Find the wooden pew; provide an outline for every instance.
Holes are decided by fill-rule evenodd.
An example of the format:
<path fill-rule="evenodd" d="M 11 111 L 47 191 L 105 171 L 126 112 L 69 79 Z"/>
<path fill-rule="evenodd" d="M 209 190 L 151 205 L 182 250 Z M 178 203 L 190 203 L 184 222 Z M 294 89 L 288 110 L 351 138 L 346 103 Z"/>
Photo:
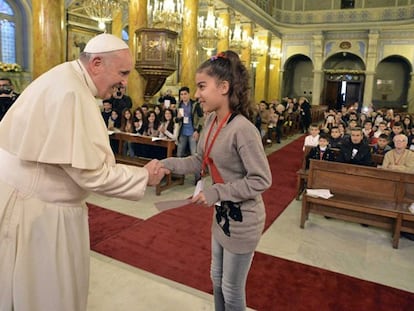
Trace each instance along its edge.
<path fill-rule="evenodd" d="M 161 147 L 166 149 L 166 157 L 172 157 L 176 145 L 174 141 L 166 139 L 153 140 L 152 137 L 147 136 L 131 135 L 126 133 L 118 132 L 110 135 L 110 139 L 114 140 L 119 141 L 118 152 L 115 156 L 117 163 L 138 166 L 143 166 L 153 159 L 149 158 L 137 157 L 130 157 L 122 155 L 123 148 L 123 144 L 127 142 L 152 146 L 156 146 Z M 184 184 L 184 176 L 171 174 L 165 177 L 165 180 L 156 186 L 156 195 L 160 195 L 162 191 L 167 189 L 177 184 L 182 185 Z"/>
<path fill-rule="evenodd" d="M 297 176 L 296 198 L 296 200 L 299 200 L 302 193 L 304 191 L 308 176 L 308 170 L 306 167 L 306 159 L 310 151 L 313 147 L 311 146 L 305 146 L 305 149 L 303 155 L 301 168 L 296 172 Z"/>
<path fill-rule="evenodd" d="M 414 174 L 403 173 L 371 167 L 324 161 L 311 160 L 308 176 L 307 185 L 308 189 L 329 189 L 334 196 L 328 199 L 313 197 L 305 193 L 302 198 L 302 208 L 300 225 L 303 229 L 310 212 L 330 217 L 388 229 L 392 231 L 392 246 L 397 249 L 401 231 L 414 233 L 414 215 L 409 212 L 408 208 L 414 201 Z"/>
<path fill-rule="evenodd" d="M 300 169 L 296 172 L 297 176 L 296 198 L 296 200 L 299 200 L 302 193 L 305 187 L 307 181 L 308 175 L 308 169 L 306 169 L 306 158 L 312 148 L 311 146 L 305 146 L 305 149 L 302 160 L 302 165 Z M 381 166 L 383 161 L 384 155 L 375 154 L 371 154 L 373 163 L 374 163 L 376 167 Z M 331 148 L 334 152 L 337 159 L 339 153 L 339 149 L 337 148 Z"/>

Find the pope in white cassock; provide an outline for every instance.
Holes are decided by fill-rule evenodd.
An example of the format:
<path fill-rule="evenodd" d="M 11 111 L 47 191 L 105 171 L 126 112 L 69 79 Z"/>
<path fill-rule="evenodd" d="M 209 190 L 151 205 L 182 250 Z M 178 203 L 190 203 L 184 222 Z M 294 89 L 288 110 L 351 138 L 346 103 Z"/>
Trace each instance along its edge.
<path fill-rule="evenodd" d="M 90 191 L 110 196 L 138 201 L 143 196 L 147 185 L 158 184 L 165 172 L 158 161 L 153 161 L 141 168 L 116 164 L 109 142 L 107 131 L 95 98 L 104 98 L 111 94 L 114 87 L 126 85 L 128 76 L 133 67 L 132 58 L 128 47 L 121 39 L 109 34 L 101 34 L 89 41 L 79 59 L 56 66 L 31 83 L 14 104 L 0 124 L 0 311 L 86 311 L 89 280 L 89 246 L 88 215 L 85 199 Z"/>

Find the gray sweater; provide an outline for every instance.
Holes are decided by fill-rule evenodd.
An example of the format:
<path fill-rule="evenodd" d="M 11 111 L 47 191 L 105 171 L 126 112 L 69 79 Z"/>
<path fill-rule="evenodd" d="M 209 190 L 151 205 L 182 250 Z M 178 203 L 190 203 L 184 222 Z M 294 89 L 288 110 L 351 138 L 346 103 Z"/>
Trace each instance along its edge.
<path fill-rule="evenodd" d="M 247 253 L 255 250 L 263 231 L 265 218 L 265 211 L 261 193 L 271 186 L 272 179 L 268 161 L 263 149 L 260 134 L 254 125 L 242 115 L 236 115 L 222 128 L 215 142 L 210 154 L 224 182 L 223 184 L 214 184 L 210 186 L 205 185 L 203 192 L 209 205 L 213 206 L 217 201 L 229 201 L 241 203 L 242 221 L 235 221 L 229 217 L 229 226 L 230 236 L 226 235 L 216 219 L 216 211 L 214 214 L 212 228 L 213 235 L 224 248 L 234 253 Z M 186 174 L 200 172 L 205 145 L 205 139 L 215 118 L 215 113 L 209 113 L 197 147 L 197 154 L 184 158 L 169 158 L 162 161 L 165 167 L 178 174 Z M 218 125 L 214 124 L 209 140 L 210 144 Z"/>

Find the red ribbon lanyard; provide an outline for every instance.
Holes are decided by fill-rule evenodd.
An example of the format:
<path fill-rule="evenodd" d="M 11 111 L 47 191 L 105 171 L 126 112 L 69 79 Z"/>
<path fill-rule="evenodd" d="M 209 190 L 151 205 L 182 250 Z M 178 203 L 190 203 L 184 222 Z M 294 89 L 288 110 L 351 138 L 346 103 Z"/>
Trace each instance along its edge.
<path fill-rule="evenodd" d="M 215 141 L 219 133 L 224 125 L 228 120 L 231 115 L 230 111 L 227 116 L 222 120 L 218 126 L 217 130 L 213 137 L 211 142 L 209 146 L 208 143 L 214 124 L 217 119 L 217 115 L 211 125 L 207 136 L 205 142 L 205 149 L 204 147 L 205 152 L 203 158 L 202 166 L 201 171 L 201 176 L 205 176 L 205 169 L 207 165 L 210 165 L 210 169 L 212 177 L 214 182 L 218 183 L 222 183 L 224 182 L 215 165 L 213 161 L 209 156 Z"/>

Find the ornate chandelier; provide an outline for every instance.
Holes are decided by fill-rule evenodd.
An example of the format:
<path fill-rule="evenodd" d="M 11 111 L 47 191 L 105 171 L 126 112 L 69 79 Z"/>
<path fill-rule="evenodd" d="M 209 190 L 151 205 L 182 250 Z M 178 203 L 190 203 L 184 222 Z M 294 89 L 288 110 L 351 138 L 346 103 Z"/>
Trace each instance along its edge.
<path fill-rule="evenodd" d="M 183 16 L 184 6 L 184 0 L 155 0 L 148 2 L 148 9 L 149 19 L 152 27 L 159 28 L 168 29 L 179 33 L 181 29 Z"/>
<path fill-rule="evenodd" d="M 276 60 L 281 58 L 282 56 L 282 54 L 280 48 L 275 47 L 271 47 L 269 53 L 270 58 Z"/>
<path fill-rule="evenodd" d="M 251 64 L 252 62 L 253 67 L 256 67 L 259 62 L 259 57 L 263 56 L 267 51 L 268 50 L 268 46 L 266 44 L 263 40 L 259 40 L 257 37 L 255 37 L 252 42 L 251 49 L 251 55 L 252 59 Z"/>
<path fill-rule="evenodd" d="M 98 21 L 98 27 L 103 30 L 106 28 L 105 24 L 111 21 L 113 17 L 113 13 L 117 10 L 121 8 L 123 5 L 128 3 L 128 0 L 88 0 L 83 2 L 82 6 L 88 16 L 92 19 Z"/>
<path fill-rule="evenodd" d="M 229 44 L 230 48 L 240 53 L 242 48 L 244 48 L 248 47 L 251 43 L 252 39 L 247 35 L 246 31 L 243 31 L 241 26 L 240 21 L 236 21 L 233 31 L 230 32 L 229 37 Z"/>
<path fill-rule="evenodd" d="M 227 32 L 227 27 L 224 26 L 222 19 L 215 17 L 215 11 L 214 7 L 210 1 L 208 6 L 207 17 L 201 16 L 198 17 L 198 36 L 201 47 L 206 50 L 208 55 L 211 55 L 212 53 L 217 47 L 218 40 L 222 38 Z"/>

